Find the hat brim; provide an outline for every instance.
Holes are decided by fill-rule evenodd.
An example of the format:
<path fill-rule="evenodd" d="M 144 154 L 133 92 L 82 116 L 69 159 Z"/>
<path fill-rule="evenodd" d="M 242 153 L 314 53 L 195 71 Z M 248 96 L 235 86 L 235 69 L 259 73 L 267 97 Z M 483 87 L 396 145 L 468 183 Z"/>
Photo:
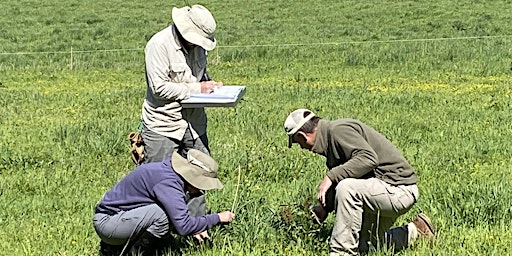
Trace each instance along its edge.
<path fill-rule="evenodd" d="M 195 187 L 202 190 L 221 189 L 223 188 L 223 185 L 219 179 L 210 177 L 206 177 L 201 175 L 204 171 L 200 168 L 190 164 L 186 159 L 176 152 L 174 152 L 171 159 L 172 167 L 176 173 L 177 173 L 190 184 Z"/>
<path fill-rule="evenodd" d="M 212 36 L 211 38 L 207 38 L 197 33 L 193 29 L 190 25 L 190 21 L 187 16 L 188 11 L 184 8 L 178 8 L 174 7 L 172 10 L 172 19 L 178 30 L 185 40 L 191 43 L 199 46 L 208 51 L 213 50 L 217 44 L 216 39 Z"/>

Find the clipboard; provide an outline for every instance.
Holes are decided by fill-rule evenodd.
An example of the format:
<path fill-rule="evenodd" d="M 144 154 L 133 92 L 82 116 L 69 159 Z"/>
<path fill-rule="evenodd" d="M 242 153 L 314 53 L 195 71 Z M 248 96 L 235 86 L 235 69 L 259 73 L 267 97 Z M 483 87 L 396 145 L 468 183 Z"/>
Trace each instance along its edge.
<path fill-rule="evenodd" d="M 212 93 L 208 94 L 195 93 L 190 95 L 190 98 L 180 102 L 183 108 L 189 108 L 212 107 L 233 107 L 237 105 L 243 97 L 245 93 L 245 86 L 225 85 L 221 87 L 216 89 Z"/>

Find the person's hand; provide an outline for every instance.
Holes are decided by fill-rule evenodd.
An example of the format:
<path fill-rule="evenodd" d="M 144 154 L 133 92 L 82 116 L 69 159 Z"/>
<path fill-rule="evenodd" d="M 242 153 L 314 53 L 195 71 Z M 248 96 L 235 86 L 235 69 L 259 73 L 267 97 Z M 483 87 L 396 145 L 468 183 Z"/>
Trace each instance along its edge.
<path fill-rule="evenodd" d="M 201 82 L 201 93 L 208 94 L 212 93 L 217 88 L 219 88 L 223 86 L 223 84 L 222 82 L 208 81 L 203 81 L 205 82 Z"/>
<path fill-rule="evenodd" d="M 215 83 L 214 81 L 203 81 L 205 82 L 201 82 L 201 93 L 207 94 L 212 93 L 214 89 Z"/>
<path fill-rule="evenodd" d="M 232 212 L 228 211 L 223 211 L 225 212 L 218 213 L 220 220 L 223 223 L 227 223 L 232 222 L 232 221 L 234 218 L 234 214 Z"/>
<path fill-rule="evenodd" d="M 325 200 L 326 202 L 326 194 L 330 187 L 331 187 L 332 183 L 331 179 L 327 176 L 325 176 L 318 189 L 318 191 L 317 198 L 322 205 L 323 206 L 325 207 L 326 205 Z"/>
<path fill-rule="evenodd" d="M 210 239 L 209 235 L 207 231 L 203 231 L 203 232 L 193 235 L 193 238 L 200 242 L 204 242 L 206 240 L 210 240 Z"/>

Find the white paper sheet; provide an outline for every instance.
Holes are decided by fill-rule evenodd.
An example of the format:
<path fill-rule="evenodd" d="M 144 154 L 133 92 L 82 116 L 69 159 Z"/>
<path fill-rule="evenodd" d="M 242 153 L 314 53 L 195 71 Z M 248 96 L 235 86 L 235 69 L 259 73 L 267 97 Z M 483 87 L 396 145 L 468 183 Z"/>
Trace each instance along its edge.
<path fill-rule="evenodd" d="M 231 107 L 236 105 L 242 98 L 245 93 L 245 86 L 226 85 L 219 88 L 214 89 L 214 92 L 209 94 L 191 94 L 190 98 L 181 102 L 183 108 L 211 107 Z"/>

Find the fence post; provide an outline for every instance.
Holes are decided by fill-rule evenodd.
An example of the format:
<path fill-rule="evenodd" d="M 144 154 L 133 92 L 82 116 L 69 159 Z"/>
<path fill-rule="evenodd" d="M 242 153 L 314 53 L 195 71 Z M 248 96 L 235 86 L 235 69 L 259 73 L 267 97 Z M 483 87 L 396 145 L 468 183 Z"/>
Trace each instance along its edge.
<path fill-rule="evenodd" d="M 70 70 L 73 70 L 73 48 L 71 45 L 70 54 Z"/>

